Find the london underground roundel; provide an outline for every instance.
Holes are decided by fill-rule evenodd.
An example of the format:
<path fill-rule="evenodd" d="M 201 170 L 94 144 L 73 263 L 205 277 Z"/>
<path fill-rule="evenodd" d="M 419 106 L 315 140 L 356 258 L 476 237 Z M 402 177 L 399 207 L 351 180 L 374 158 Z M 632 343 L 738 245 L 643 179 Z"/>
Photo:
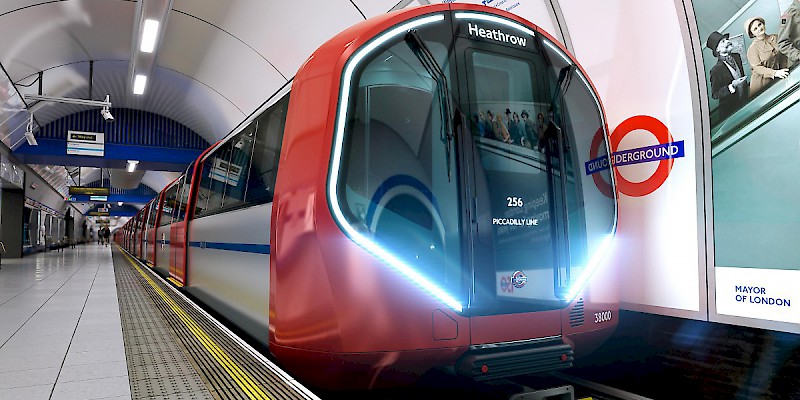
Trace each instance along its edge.
<path fill-rule="evenodd" d="M 637 115 L 629 118 L 622 122 L 611 134 L 610 141 L 612 156 L 612 163 L 613 167 L 651 162 L 659 162 L 656 170 L 650 177 L 641 182 L 633 182 L 625 179 L 619 171 L 615 169 L 615 177 L 619 192 L 632 197 L 640 197 L 648 195 L 658 189 L 667 180 L 673 165 L 673 160 L 684 156 L 684 141 L 674 142 L 668 128 L 660 121 L 654 117 L 643 115 Z M 611 197 L 611 186 L 597 173 L 607 165 L 597 164 L 599 148 L 602 144 L 602 130 L 598 130 L 593 139 L 590 151 L 590 161 L 586 166 L 587 174 L 592 174 L 594 182 L 600 191 L 607 196 Z M 635 130 L 644 130 L 650 132 L 658 141 L 658 145 L 622 150 L 618 149 L 622 139 Z M 594 161 L 595 165 L 589 165 Z"/>

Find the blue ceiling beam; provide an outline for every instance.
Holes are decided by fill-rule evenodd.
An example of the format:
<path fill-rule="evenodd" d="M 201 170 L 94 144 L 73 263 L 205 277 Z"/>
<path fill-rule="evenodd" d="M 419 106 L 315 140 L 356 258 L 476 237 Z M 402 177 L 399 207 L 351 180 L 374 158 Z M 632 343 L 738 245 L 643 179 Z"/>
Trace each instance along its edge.
<path fill-rule="evenodd" d="M 66 140 L 50 139 L 37 139 L 39 146 L 30 146 L 25 142 L 13 152 L 14 156 L 22 162 L 30 164 L 61 165 L 124 169 L 127 165 L 127 160 L 139 160 L 138 169 L 146 170 L 183 172 L 188 164 L 196 160 L 204 150 L 114 144 L 106 143 L 103 157 L 66 155 Z"/>

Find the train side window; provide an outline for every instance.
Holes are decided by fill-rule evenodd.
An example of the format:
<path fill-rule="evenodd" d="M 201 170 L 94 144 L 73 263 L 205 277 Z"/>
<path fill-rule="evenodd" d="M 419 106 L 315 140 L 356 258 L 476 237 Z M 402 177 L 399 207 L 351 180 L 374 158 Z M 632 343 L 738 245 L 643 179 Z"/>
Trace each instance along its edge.
<path fill-rule="evenodd" d="M 230 142 L 230 158 L 227 167 L 226 179 L 223 199 L 224 209 L 230 209 L 246 206 L 245 199 L 245 195 L 247 187 L 247 172 L 249 169 L 252 155 L 255 127 L 253 126 L 236 135 Z"/>
<path fill-rule="evenodd" d="M 259 120 L 251 165 L 248 175 L 247 202 L 251 204 L 259 204 L 271 202 L 273 197 L 278 162 L 286 118 L 286 111 L 290 97 L 286 95 L 269 109 Z"/>
<path fill-rule="evenodd" d="M 228 173 L 228 162 L 230 158 L 230 143 L 225 143 L 206 158 L 203 165 L 201 185 L 201 191 L 204 188 L 207 195 L 207 205 L 203 215 L 207 215 L 219 211 L 224 206 L 223 202 Z"/>
<path fill-rule="evenodd" d="M 176 205 L 174 213 L 174 218 L 173 222 L 181 222 L 185 220 L 188 200 L 190 190 L 191 177 L 190 173 L 193 169 L 193 164 L 190 164 L 186 172 L 180 179 L 176 196 Z"/>

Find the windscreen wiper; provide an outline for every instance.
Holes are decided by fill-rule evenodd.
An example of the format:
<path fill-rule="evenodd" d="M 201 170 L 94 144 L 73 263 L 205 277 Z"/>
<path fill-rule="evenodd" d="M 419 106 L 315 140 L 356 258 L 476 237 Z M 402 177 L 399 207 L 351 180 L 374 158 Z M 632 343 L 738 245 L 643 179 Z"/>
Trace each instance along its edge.
<path fill-rule="evenodd" d="M 419 36 L 417 30 L 410 30 L 405 36 L 406 43 L 428 73 L 433 77 L 437 84 L 437 91 L 439 95 L 442 126 L 440 137 L 445 146 L 448 182 L 451 178 L 451 142 L 454 137 L 450 118 L 451 112 L 449 91 L 446 76 L 428 48 Z"/>

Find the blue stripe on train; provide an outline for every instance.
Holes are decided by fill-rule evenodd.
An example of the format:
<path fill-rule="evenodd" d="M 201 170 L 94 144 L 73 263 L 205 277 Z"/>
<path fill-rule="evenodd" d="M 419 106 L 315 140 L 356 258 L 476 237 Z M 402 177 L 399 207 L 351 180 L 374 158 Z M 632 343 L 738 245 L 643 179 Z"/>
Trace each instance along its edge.
<path fill-rule="evenodd" d="M 252 253 L 263 254 L 270 254 L 270 245 L 260 244 L 232 243 L 210 242 L 205 242 L 193 241 L 189 243 L 191 247 L 214 249 L 232 251 Z"/>

